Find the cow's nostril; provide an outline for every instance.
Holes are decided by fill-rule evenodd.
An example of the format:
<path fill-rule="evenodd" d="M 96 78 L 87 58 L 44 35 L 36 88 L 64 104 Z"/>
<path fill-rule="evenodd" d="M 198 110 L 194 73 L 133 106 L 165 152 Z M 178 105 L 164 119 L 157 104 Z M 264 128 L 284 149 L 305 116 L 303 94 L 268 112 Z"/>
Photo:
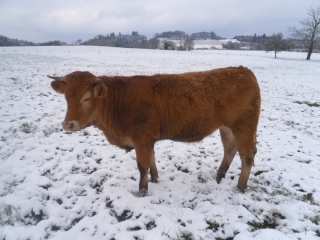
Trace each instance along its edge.
<path fill-rule="evenodd" d="M 62 125 L 63 129 L 66 130 L 72 130 L 74 126 L 74 124 L 72 123 L 67 123 L 63 122 Z"/>
<path fill-rule="evenodd" d="M 80 129 L 77 122 L 75 121 L 71 121 L 65 122 L 66 121 L 62 122 L 62 128 L 67 131 L 75 131 L 80 130 Z"/>

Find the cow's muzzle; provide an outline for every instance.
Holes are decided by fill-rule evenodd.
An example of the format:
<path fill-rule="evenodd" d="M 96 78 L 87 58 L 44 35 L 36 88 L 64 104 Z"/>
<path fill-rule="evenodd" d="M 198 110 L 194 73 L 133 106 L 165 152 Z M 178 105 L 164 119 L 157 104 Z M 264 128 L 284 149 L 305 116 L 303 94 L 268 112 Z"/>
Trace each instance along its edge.
<path fill-rule="evenodd" d="M 63 121 L 62 124 L 63 129 L 66 131 L 79 131 L 80 129 L 79 123 L 76 121 L 69 121 L 67 122 Z"/>

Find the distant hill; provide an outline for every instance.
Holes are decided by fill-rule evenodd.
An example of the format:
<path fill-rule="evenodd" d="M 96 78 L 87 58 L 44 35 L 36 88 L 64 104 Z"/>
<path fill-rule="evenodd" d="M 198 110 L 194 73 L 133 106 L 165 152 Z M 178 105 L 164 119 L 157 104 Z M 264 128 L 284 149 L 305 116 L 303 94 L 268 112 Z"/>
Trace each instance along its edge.
<path fill-rule="evenodd" d="M 101 35 L 98 35 L 92 39 L 88 40 L 80 44 L 85 45 L 106 46 L 116 47 L 135 48 L 147 48 L 147 40 L 146 36 L 142 35 L 139 35 L 138 32 L 133 32 L 131 35 L 127 34 L 122 34 L 116 35 L 113 33 L 109 34 L 105 36 Z"/>
<path fill-rule="evenodd" d="M 60 40 L 54 40 L 56 41 L 51 41 L 43 43 L 37 44 L 40 46 L 67 46 L 68 44 L 64 42 L 58 41 Z"/>
<path fill-rule="evenodd" d="M 117 47 L 120 45 L 113 39 L 112 39 L 109 37 L 101 35 L 99 35 L 91 39 L 90 39 L 80 44 L 82 45 L 99 46 L 106 46 Z"/>
<path fill-rule="evenodd" d="M 11 39 L 5 36 L 1 35 L 0 36 L 0 47 L 9 46 L 62 46 L 69 45 L 66 43 L 58 40 L 41 43 L 35 43 L 28 41 L 25 40 Z"/>
<path fill-rule="evenodd" d="M 1 35 L 0 36 L 0 46 L 36 46 L 37 44 L 25 40 L 11 39 L 5 36 Z"/>
<path fill-rule="evenodd" d="M 165 38 L 171 40 L 177 40 L 184 39 L 189 35 L 187 34 L 183 31 L 175 30 L 177 31 L 168 31 L 160 33 L 157 33 L 153 36 L 156 38 Z"/>

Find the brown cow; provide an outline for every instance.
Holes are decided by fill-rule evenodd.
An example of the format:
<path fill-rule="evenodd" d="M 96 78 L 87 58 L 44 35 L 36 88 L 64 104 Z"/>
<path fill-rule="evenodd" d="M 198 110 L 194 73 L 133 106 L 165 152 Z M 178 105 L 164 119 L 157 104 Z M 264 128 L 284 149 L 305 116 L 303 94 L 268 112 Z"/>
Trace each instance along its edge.
<path fill-rule="evenodd" d="M 241 66 L 237 68 L 231 67 L 199 72 L 192 72 L 180 74 L 162 74 L 150 76 L 133 76 L 129 77 L 117 76 L 112 77 L 104 76 L 97 77 L 88 72 L 74 72 L 63 77 L 49 77 L 55 79 L 51 84 L 52 88 L 57 92 L 65 95 L 68 106 L 66 116 L 62 124 L 64 130 L 71 131 L 77 131 L 93 125 L 103 131 L 109 143 L 127 150 L 135 148 L 140 176 L 139 190 L 141 194 L 146 194 L 148 187 L 148 171 L 150 167 L 151 182 L 156 182 L 158 177 L 154 156 L 154 145 L 157 141 L 166 139 L 185 142 L 196 142 L 211 134 L 219 128 L 224 149 L 224 156 L 218 171 L 216 180 L 219 184 L 226 173 L 237 150 L 243 163 L 237 187 L 242 191 L 245 189 L 250 173 L 256 151 L 255 138 L 260 110 L 260 90 L 254 74 L 248 69 Z"/>

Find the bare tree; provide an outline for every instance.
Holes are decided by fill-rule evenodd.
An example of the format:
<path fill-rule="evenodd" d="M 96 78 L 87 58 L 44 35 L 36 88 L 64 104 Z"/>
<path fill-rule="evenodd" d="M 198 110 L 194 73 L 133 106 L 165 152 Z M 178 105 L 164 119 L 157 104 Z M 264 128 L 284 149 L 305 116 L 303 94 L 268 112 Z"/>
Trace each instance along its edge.
<path fill-rule="evenodd" d="M 282 50 L 286 50 L 286 43 L 284 39 L 283 41 L 283 34 L 281 33 L 277 33 L 279 34 L 274 34 L 269 38 L 268 39 L 265 45 L 266 49 L 266 52 L 273 51 L 274 51 L 275 55 L 275 58 L 277 58 L 277 52 L 281 52 Z"/>
<path fill-rule="evenodd" d="M 184 45 L 184 39 L 180 39 L 179 41 L 179 45 L 178 50 L 180 51 L 184 51 L 185 50 Z"/>
<path fill-rule="evenodd" d="M 240 48 L 240 43 L 236 42 L 228 41 L 227 43 L 223 44 L 222 43 L 223 48 L 230 50 L 239 50 Z"/>
<path fill-rule="evenodd" d="M 299 23 L 303 26 L 302 27 L 298 29 L 295 27 L 289 27 L 289 29 L 293 37 L 301 40 L 308 50 L 308 52 L 306 60 L 310 60 L 311 55 L 313 51 L 313 49 L 320 41 L 320 7 L 311 7 L 308 11 L 308 17 Z"/>
<path fill-rule="evenodd" d="M 175 50 L 176 48 L 176 47 L 175 43 L 171 41 L 163 40 L 164 50 Z"/>
<path fill-rule="evenodd" d="M 186 40 L 185 38 L 184 44 L 184 48 L 189 51 L 193 49 L 194 47 L 194 41 L 188 38 Z"/>
<path fill-rule="evenodd" d="M 158 49 L 160 44 L 160 40 L 156 38 L 152 38 L 148 40 L 148 47 L 152 49 Z"/>

